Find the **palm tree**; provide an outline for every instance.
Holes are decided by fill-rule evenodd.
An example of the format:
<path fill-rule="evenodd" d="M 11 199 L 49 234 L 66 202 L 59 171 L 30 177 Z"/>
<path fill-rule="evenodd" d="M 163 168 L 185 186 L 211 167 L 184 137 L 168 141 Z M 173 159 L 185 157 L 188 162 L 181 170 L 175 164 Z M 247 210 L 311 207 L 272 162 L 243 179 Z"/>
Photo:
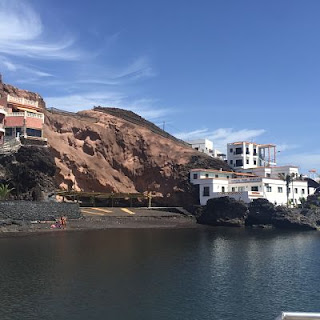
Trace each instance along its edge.
<path fill-rule="evenodd" d="M 294 179 L 296 176 L 297 175 L 293 173 L 291 174 L 286 174 L 280 173 L 279 176 L 279 178 L 286 182 L 286 187 L 287 203 L 287 208 L 289 205 L 289 201 L 290 187 L 290 183 L 292 183 L 292 190 L 294 193 L 293 188 L 293 183 Z"/>
<path fill-rule="evenodd" d="M 13 192 L 14 188 L 9 188 L 9 185 L 7 184 L 0 184 L 0 200 L 5 200 L 11 192 L 12 190 Z"/>

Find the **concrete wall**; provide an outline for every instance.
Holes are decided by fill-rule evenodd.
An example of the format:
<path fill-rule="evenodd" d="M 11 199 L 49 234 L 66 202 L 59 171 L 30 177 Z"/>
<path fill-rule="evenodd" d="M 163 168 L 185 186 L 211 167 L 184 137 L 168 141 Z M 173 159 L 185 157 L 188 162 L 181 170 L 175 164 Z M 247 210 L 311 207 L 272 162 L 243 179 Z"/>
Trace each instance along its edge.
<path fill-rule="evenodd" d="M 81 216 L 80 212 L 79 205 L 75 203 L 68 203 L 46 202 L 19 201 L 0 201 L 0 219 L 6 219 L 8 218 L 16 220 L 50 220 L 61 217 L 63 215 L 67 216 L 70 219 L 77 219 Z"/>

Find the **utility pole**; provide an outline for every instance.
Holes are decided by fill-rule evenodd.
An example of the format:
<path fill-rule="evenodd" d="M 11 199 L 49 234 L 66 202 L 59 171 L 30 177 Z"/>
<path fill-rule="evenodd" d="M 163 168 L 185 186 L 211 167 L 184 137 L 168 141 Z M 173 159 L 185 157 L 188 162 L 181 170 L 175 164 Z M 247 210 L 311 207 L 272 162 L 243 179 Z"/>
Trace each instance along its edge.
<path fill-rule="evenodd" d="M 163 121 L 163 131 L 165 131 L 165 121 Z"/>

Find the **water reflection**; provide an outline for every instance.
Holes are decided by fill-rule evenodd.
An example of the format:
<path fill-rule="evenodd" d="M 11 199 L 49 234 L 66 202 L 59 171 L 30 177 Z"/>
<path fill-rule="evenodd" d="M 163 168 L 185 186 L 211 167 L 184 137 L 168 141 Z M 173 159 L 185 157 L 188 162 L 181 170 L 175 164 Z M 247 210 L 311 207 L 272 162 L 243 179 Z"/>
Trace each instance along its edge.
<path fill-rule="evenodd" d="M 100 319 L 104 318 L 115 319 L 272 319 L 282 310 L 301 311 L 319 311 L 319 296 L 320 280 L 318 274 L 320 259 L 319 255 L 320 243 L 319 233 L 281 233 L 270 230 L 210 228 L 199 230 L 114 230 L 72 233 L 61 233 L 13 239 L 0 239 L 0 293 L 2 301 L 0 308 L 1 319 Z"/>

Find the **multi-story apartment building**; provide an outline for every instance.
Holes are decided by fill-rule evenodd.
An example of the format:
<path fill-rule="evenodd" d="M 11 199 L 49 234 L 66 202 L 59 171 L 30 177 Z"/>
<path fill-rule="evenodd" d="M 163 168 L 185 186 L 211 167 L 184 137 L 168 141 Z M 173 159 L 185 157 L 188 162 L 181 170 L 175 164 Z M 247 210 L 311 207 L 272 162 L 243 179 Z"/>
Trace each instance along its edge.
<path fill-rule="evenodd" d="M 267 167 L 276 165 L 276 145 L 272 144 L 259 144 L 251 142 L 244 142 L 240 142 L 228 143 L 227 148 L 227 161 L 230 167 L 236 170 L 240 169 L 244 169 L 260 167 Z"/>

